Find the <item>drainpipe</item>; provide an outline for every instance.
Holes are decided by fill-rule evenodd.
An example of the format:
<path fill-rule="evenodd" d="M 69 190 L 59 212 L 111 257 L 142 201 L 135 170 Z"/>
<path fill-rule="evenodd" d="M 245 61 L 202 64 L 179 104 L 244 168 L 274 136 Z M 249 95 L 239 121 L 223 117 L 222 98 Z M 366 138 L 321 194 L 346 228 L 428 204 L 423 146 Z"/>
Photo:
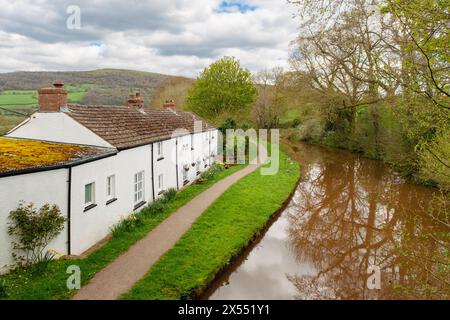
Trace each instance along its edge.
<path fill-rule="evenodd" d="M 177 186 L 177 190 L 179 190 L 179 185 L 178 168 L 178 138 L 176 138 L 176 178 Z"/>
<path fill-rule="evenodd" d="M 72 167 L 68 167 L 68 197 L 67 201 L 68 205 L 67 210 L 67 234 L 68 242 L 67 249 L 68 255 L 71 255 L 71 199 L 72 171 Z"/>
<path fill-rule="evenodd" d="M 154 176 L 154 145 L 152 142 L 151 147 L 151 172 L 152 188 L 153 202 L 155 199 L 155 193 Z"/>
<path fill-rule="evenodd" d="M 208 156 L 209 162 L 209 166 L 211 166 L 211 131 L 209 131 L 208 136 L 209 136 L 208 140 L 209 144 L 209 152 Z"/>

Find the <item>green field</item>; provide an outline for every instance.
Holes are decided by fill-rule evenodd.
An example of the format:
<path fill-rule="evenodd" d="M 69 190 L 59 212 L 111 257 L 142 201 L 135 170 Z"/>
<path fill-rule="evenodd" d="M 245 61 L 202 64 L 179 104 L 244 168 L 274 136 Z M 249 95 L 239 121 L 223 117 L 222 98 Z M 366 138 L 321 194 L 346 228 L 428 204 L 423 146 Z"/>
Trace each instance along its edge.
<path fill-rule="evenodd" d="M 0 93 L 0 107 L 7 109 L 21 109 L 33 106 L 37 106 L 37 90 L 5 90 Z M 89 89 L 95 87 L 95 85 L 89 84 L 69 84 L 65 86 L 68 91 L 68 96 L 69 102 L 77 103 L 75 102 L 81 102 L 81 101 Z"/>
<path fill-rule="evenodd" d="M 25 117 L 25 115 L 29 115 L 37 109 L 38 102 L 37 97 L 37 90 L 5 90 L 0 92 L 0 135 L 4 134 L 9 130 L 21 122 Z M 66 88 L 68 91 L 68 100 L 72 103 L 80 103 L 88 90 L 96 86 L 93 84 L 67 84 Z"/>
<path fill-rule="evenodd" d="M 0 106 L 4 108 L 11 108 L 13 109 L 19 106 L 21 107 L 28 106 L 33 106 L 37 104 L 37 92 L 33 90 L 8 90 L 0 92 Z"/>

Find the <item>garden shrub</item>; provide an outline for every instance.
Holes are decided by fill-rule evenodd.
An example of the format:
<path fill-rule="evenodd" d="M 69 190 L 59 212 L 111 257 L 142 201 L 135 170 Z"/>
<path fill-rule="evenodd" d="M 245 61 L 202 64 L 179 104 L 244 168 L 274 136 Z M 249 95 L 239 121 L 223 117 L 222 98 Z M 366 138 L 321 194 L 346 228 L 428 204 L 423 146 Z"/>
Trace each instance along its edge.
<path fill-rule="evenodd" d="M 200 178 L 204 179 L 209 180 L 213 179 L 218 173 L 224 170 L 224 168 L 222 165 L 215 163 L 211 165 L 211 166 L 207 171 L 203 172 L 200 176 Z"/>
<path fill-rule="evenodd" d="M 2 279 L 0 279 L 0 298 L 6 298 L 8 295 L 7 291 L 7 287 L 6 280 Z"/>
<path fill-rule="evenodd" d="M 129 232 L 133 230 L 135 228 L 139 226 L 143 225 L 142 216 L 139 214 L 131 214 L 126 218 L 122 220 L 111 228 L 111 233 L 113 237 L 115 237 L 123 233 Z"/>
<path fill-rule="evenodd" d="M 13 237 L 13 257 L 19 265 L 26 266 L 42 262 L 41 266 L 45 266 L 47 261 L 53 258 L 54 254 L 43 252 L 49 243 L 63 230 L 65 219 L 62 215 L 60 209 L 55 205 L 51 206 L 47 203 L 37 210 L 32 203 L 26 205 L 22 201 L 18 208 L 10 212 L 9 217 L 8 230 L 8 234 Z"/>
<path fill-rule="evenodd" d="M 163 197 L 164 202 L 169 202 L 173 200 L 176 197 L 177 191 L 175 188 L 169 188 L 164 192 Z"/>

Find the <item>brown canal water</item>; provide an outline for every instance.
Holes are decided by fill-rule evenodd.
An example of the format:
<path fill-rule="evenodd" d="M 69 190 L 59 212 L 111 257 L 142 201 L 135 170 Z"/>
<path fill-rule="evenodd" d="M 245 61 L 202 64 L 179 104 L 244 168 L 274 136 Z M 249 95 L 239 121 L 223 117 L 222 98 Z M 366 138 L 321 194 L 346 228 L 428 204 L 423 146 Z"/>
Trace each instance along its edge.
<path fill-rule="evenodd" d="M 227 270 L 217 278 L 201 299 L 371 299 L 448 298 L 450 291 L 449 266 L 441 262 L 449 262 L 449 230 L 430 216 L 428 206 L 436 190 L 406 182 L 388 166 L 379 161 L 373 161 L 345 151 L 338 151 L 299 143 L 292 155 L 299 161 L 302 167 L 302 178 L 288 206 L 260 238 L 255 241 Z"/>

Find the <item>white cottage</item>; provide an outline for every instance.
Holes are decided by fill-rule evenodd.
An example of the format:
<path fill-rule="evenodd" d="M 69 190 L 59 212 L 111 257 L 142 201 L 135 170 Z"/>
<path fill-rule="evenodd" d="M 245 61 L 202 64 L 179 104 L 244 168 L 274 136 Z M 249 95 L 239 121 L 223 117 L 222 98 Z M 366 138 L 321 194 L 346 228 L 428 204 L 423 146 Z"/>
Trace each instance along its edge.
<path fill-rule="evenodd" d="M 67 219 L 65 229 L 48 247 L 66 255 L 79 255 L 107 236 L 112 226 L 128 215 L 139 210 L 170 188 L 179 189 L 193 181 L 211 165 L 218 153 L 218 130 L 192 113 L 177 110 L 173 101 L 168 101 L 162 109 L 144 109 L 139 95 L 128 98 L 128 106 L 98 106 L 72 105 L 67 103 L 67 91 L 62 84 L 56 83 L 53 87 L 39 89 L 39 110 L 0 140 L 0 159 L 7 156 L 9 163 L 17 164 L 9 167 L 0 166 L 0 268 L 11 263 L 11 240 L 7 234 L 7 219 L 9 212 L 17 207 L 20 201 L 31 202 L 38 206 L 48 203 L 58 205 Z M 51 150 L 53 162 L 47 162 L 43 165 L 15 162 L 11 156 L 22 160 L 30 154 L 20 153 L 27 144 L 42 144 L 42 150 Z M 76 154 L 66 154 L 65 150 L 78 149 Z M 14 151 L 4 149 L 15 145 Z"/>

